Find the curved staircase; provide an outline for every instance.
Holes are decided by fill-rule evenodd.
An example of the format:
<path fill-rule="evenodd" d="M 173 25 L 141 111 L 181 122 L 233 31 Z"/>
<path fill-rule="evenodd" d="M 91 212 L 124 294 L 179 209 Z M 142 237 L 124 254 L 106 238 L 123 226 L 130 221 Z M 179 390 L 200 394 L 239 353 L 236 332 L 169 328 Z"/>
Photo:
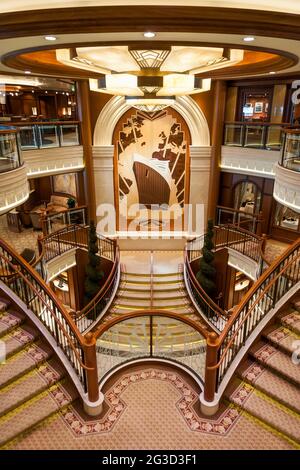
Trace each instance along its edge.
<path fill-rule="evenodd" d="M 184 316 L 195 316 L 195 311 L 187 294 L 185 286 L 182 272 L 158 273 L 153 274 L 135 273 L 122 271 L 120 283 L 116 298 L 109 311 L 109 315 L 115 316 L 119 316 L 125 313 L 146 309 L 156 309 L 176 312 Z"/>
<path fill-rule="evenodd" d="M 0 375 L 0 447 L 20 436 L 30 431 L 74 401 L 77 397 L 77 392 L 67 375 L 65 369 L 58 360 L 53 350 L 40 335 L 38 330 L 33 326 L 25 315 L 12 307 L 8 298 L 0 298 L 0 344 L 1 348 Z"/>
<path fill-rule="evenodd" d="M 234 406 L 262 424 L 293 443 L 296 447 L 300 447 L 300 364 L 293 363 L 292 354 L 297 347 L 295 342 L 300 340 L 300 297 L 285 306 L 283 310 L 275 316 L 273 323 L 268 325 L 263 331 L 260 338 L 250 349 L 247 356 L 240 365 L 225 392 L 225 399 Z M 298 345 L 298 351 L 300 346 L 300 341 Z"/>

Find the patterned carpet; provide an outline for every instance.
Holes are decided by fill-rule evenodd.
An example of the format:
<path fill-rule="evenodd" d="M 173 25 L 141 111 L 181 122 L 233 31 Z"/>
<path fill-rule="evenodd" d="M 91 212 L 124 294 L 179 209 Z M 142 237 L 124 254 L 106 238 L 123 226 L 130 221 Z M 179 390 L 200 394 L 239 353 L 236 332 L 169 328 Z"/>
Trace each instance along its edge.
<path fill-rule="evenodd" d="M 146 367 L 145 369 L 124 373 L 114 382 L 110 384 L 105 392 L 106 401 L 105 414 L 101 419 L 85 416 L 79 406 L 72 405 L 26 436 L 11 443 L 7 448 L 12 449 L 293 449 L 293 445 L 257 421 L 231 406 L 222 405 L 217 415 L 210 419 L 199 414 L 196 410 L 198 402 L 197 393 L 186 377 L 176 370 L 165 370 L 161 367 Z"/>
<path fill-rule="evenodd" d="M 6 215 L 2 215 L 0 218 L 0 238 L 1 238 L 8 243 L 13 247 L 14 247 L 17 252 L 20 253 L 26 248 L 33 249 L 31 250 L 37 251 L 37 241 L 38 235 L 43 233 L 40 231 L 35 231 L 31 228 L 23 228 L 22 232 L 18 233 L 13 232 L 8 228 L 7 224 Z"/>
<path fill-rule="evenodd" d="M 265 251 L 265 256 L 267 260 L 270 264 L 278 257 L 287 249 L 289 245 L 285 243 L 277 241 L 278 240 L 269 239 L 266 244 Z"/>

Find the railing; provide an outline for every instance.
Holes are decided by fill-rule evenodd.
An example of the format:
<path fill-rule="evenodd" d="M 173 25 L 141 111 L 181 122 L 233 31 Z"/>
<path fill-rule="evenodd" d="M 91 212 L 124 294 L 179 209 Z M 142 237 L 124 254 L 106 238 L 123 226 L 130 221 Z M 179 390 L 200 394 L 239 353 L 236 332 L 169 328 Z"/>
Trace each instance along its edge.
<path fill-rule="evenodd" d="M 259 326 L 269 312 L 273 309 L 283 296 L 293 289 L 300 281 L 300 239 L 298 239 L 281 257 L 270 266 L 252 287 L 232 315 L 222 333 L 212 341 L 208 341 L 207 357 L 210 359 L 206 362 L 206 372 L 204 397 L 207 402 L 214 401 L 215 393 L 223 391 L 230 377 L 229 370 L 235 359 L 244 346 L 246 342 Z"/>
<path fill-rule="evenodd" d="M 193 302 L 197 308 L 198 312 L 206 318 L 218 331 L 222 331 L 228 319 L 227 313 L 216 304 L 206 293 L 201 286 L 196 277 L 192 269 L 189 259 L 189 253 L 186 249 L 185 254 L 185 264 L 184 262 L 185 271 L 184 272 L 185 282 L 187 286 Z"/>
<path fill-rule="evenodd" d="M 74 314 L 74 320 L 78 328 L 81 333 L 85 332 L 95 321 L 101 318 L 113 300 L 120 278 L 120 268 L 119 253 L 116 241 L 100 235 L 98 238 L 98 255 L 114 263 L 104 284 L 96 295 L 82 310 L 78 311 Z M 79 248 L 88 249 L 88 226 L 70 225 L 39 240 L 39 247 L 40 254 L 33 266 L 34 266 L 45 280 L 47 275 L 45 264 L 53 259 L 74 248 Z"/>
<path fill-rule="evenodd" d="M 229 146 L 245 147 L 252 148 L 272 150 L 280 150 L 282 144 L 284 131 L 282 129 L 290 124 L 284 123 L 258 122 L 226 122 L 224 126 L 224 145 Z"/>
<path fill-rule="evenodd" d="M 206 338 L 210 335 L 201 325 L 201 324 L 175 313 L 157 310 L 148 312 L 142 311 L 129 313 L 107 321 L 99 325 L 93 332 L 97 342 L 97 353 L 98 373 L 101 383 L 107 374 L 120 366 L 133 361 L 156 358 L 171 361 L 180 365 L 192 372 L 203 381 L 205 372 Z"/>
<path fill-rule="evenodd" d="M 262 238 L 255 234 L 251 232 L 240 227 L 229 224 L 223 226 L 215 227 L 215 233 L 214 240 L 215 248 L 219 249 L 223 247 L 228 247 L 233 249 L 250 258 L 259 263 L 261 259 L 261 252 Z"/>
<path fill-rule="evenodd" d="M 74 225 L 72 224 L 81 225 L 86 225 L 87 221 L 87 205 L 83 205 L 73 208 L 67 209 L 57 212 L 51 214 L 46 212 L 42 216 L 42 226 L 43 234 L 47 235 L 57 231 L 65 226 Z"/>
<path fill-rule="evenodd" d="M 281 155 L 280 164 L 282 167 L 295 171 L 300 172 L 300 128 L 286 128 L 284 131 L 284 135 Z"/>
<path fill-rule="evenodd" d="M 97 401 L 99 396 L 99 392 L 95 385 L 98 381 L 97 376 L 97 370 L 94 363 L 92 365 L 90 359 L 95 351 L 95 344 L 90 344 L 80 333 L 71 317 L 39 275 L 9 246 L 2 240 L 0 240 L 0 280 L 4 282 L 25 304 L 36 316 L 52 336 L 63 353 L 64 357 L 72 368 L 80 382 L 82 388 L 81 392 L 82 397 L 87 391 L 90 401 Z"/>
<path fill-rule="evenodd" d="M 94 323 L 102 318 L 108 307 L 112 302 L 115 294 L 118 287 L 120 276 L 120 272 L 119 251 L 116 245 L 115 258 L 114 263 L 109 275 L 104 284 L 100 290 L 96 295 L 81 311 L 77 311 L 74 320 L 79 330 L 83 332 L 90 328 Z"/>
<path fill-rule="evenodd" d="M 33 122 L 35 123 L 14 122 L 12 125 L 18 127 L 20 134 L 20 145 L 22 150 L 27 150 L 58 147 L 73 146 L 80 145 L 80 122 L 76 121 L 50 121 L 48 122 Z"/>
<path fill-rule="evenodd" d="M 224 206 L 218 205 L 216 208 L 216 217 L 217 225 L 229 224 L 234 225 L 238 227 L 242 226 L 251 232 L 260 234 L 261 230 L 262 216 L 262 212 L 255 214 L 249 213 L 236 209 Z"/>
<path fill-rule="evenodd" d="M 19 134 L 17 130 L 9 127 L 0 126 L 0 173 L 10 171 L 20 167 L 23 163 L 22 155 L 20 150 L 19 141 Z"/>
<path fill-rule="evenodd" d="M 188 242 L 185 249 L 184 276 L 186 285 L 192 301 L 200 314 L 204 316 L 215 328 L 218 331 L 222 331 L 227 323 L 229 314 L 224 310 L 211 299 L 202 288 L 195 275 L 192 268 L 191 263 L 201 257 L 202 250 L 204 239 L 204 235 Z M 261 273 L 264 265 L 262 255 L 265 239 L 239 227 L 229 224 L 226 225 L 214 227 L 214 242 L 215 250 L 227 247 L 239 252 L 255 261 L 259 266 L 259 272 Z"/>

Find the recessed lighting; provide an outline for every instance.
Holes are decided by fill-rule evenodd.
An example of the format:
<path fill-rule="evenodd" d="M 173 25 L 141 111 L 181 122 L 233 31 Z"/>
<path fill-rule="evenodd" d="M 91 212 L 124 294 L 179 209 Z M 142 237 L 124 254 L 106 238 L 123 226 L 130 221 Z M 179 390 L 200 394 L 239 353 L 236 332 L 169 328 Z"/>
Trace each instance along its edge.
<path fill-rule="evenodd" d="M 251 42 L 255 40 L 255 37 L 251 36 L 247 36 L 242 39 L 246 42 Z"/>
<path fill-rule="evenodd" d="M 277 72 L 274 71 L 270 71 L 269 74 L 275 74 Z"/>
<path fill-rule="evenodd" d="M 31 71 L 27 70 L 26 69 L 24 73 L 27 74 L 31 74 Z"/>
<path fill-rule="evenodd" d="M 48 35 L 43 38 L 48 41 L 54 41 L 58 39 L 56 37 L 51 35 Z"/>
<path fill-rule="evenodd" d="M 147 31 L 149 32 L 145 32 L 144 35 L 144 37 L 148 38 L 152 38 L 156 36 L 157 35 L 153 32 Z"/>

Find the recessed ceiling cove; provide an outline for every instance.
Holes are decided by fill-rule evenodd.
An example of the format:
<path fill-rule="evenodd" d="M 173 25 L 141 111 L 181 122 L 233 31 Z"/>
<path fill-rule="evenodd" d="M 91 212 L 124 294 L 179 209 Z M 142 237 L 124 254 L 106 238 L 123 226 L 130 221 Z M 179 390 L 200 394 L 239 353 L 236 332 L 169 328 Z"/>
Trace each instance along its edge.
<path fill-rule="evenodd" d="M 195 75 L 231 66 L 242 61 L 244 57 L 244 50 L 216 47 L 181 46 L 180 45 L 168 46 L 155 45 L 147 48 L 145 44 L 138 46 L 131 45 L 127 46 L 122 45 L 95 47 L 82 47 L 70 49 L 56 49 L 56 59 L 65 65 L 94 73 L 100 73 L 102 78 L 90 78 L 90 86 L 92 90 L 110 94 L 126 96 L 131 105 L 144 110 L 155 111 L 169 105 L 176 96 L 188 95 L 205 91 L 210 89 L 210 78 L 202 79 Z"/>

